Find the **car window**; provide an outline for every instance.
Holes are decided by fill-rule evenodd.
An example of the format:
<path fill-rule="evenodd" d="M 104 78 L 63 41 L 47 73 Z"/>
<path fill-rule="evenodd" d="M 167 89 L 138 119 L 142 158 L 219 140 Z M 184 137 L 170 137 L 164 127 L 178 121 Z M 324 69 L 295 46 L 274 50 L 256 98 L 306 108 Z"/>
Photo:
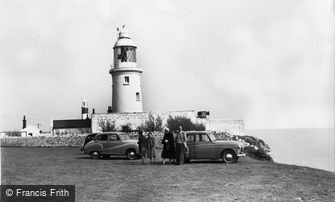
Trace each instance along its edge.
<path fill-rule="evenodd" d="M 130 139 L 129 135 L 125 134 L 121 134 L 120 133 L 119 138 L 124 141 L 125 140 L 130 140 Z"/>
<path fill-rule="evenodd" d="M 210 142 L 209 138 L 208 138 L 207 134 L 200 134 L 199 137 L 199 141 L 202 142 Z"/>
<path fill-rule="evenodd" d="M 216 140 L 215 136 L 213 134 L 209 133 L 208 135 L 211 140 L 214 141 Z"/>
<path fill-rule="evenodd" d="M 196 141 L 197 142 L 201 141 L 200 140 L 200 138 L 199 134 L 197 134 L 195 135 Z"/>
<path fill-rule="evenodd" d="M 97 140 L 106 141 L 107 141 L 107 134 L 104 134 L 99 136 L 98 135 Z"/>
<path fill-rule="evenodd" d="M 110 137 L 111 142 L 112 141 L 116 141 L 119 140 L 118 136 L 115 134 L 111 134 Z"/>
<path fill-rule="evenodd" d="M 187 141 L 190 142 L 194 142 L 195 138 L 195 136 L 193 135 L 188 135 L 187 137 Z"/>

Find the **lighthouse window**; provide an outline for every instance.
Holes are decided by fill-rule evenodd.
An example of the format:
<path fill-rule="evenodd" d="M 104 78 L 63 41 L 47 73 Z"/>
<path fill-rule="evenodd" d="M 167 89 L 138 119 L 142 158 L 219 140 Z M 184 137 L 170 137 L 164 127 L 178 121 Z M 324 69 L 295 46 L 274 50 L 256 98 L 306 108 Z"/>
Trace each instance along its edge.
<path fill-rule="evenodd" d="M 129 84 L 129 76 L 125 76 L 124 79 L 125 79 L 125 83 L 128 84 Z"/>
<path fill-rule="evenodd" d="M 136 51 L 134 47 L 130 47 L 124 46 L 126 47 L 122 47 L 116 51 L 118 61 L 119 60 L 121 60 L 121 62 L 136 62 Z"/>
<path fill-rule="evenodd" d="M 119 56 L 120 56 L 120 58 L 121 62 L 127 62 L 127 57 L 126 48 L 125 47 L 121 47 L 121 52 Z"/>
<path fill-rule="evenodd" d="M 138 92 L 136 92 L 136 100 L 139 101 L 140 101 L 140 93 Z"/>
<path fill-rule="evenodd" d="M 126 50 L 127 58 L 127 62 L 136 62 L 136 55 L 135 48 L 127 48 Z"/>

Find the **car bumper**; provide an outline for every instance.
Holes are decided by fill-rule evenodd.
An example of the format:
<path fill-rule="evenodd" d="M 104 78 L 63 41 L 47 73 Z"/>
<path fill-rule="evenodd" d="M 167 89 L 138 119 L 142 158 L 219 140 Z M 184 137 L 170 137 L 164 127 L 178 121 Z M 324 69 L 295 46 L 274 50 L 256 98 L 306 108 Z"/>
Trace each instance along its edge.
<path fill-rule="evenodd" d="M 245 153 L 241 153 L 236 156 L 240 157 L 245 157 L 247 155 Z"/>

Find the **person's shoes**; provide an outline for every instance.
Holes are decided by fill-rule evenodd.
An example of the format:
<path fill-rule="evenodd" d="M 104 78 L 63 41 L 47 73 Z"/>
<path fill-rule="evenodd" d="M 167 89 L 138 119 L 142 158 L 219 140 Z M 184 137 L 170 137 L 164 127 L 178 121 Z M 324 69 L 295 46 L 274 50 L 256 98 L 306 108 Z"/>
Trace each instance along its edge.
<path fill-rule="evenodd" d="M 163 166 L 165 163 L 165 159 L 162 163 Z"/>

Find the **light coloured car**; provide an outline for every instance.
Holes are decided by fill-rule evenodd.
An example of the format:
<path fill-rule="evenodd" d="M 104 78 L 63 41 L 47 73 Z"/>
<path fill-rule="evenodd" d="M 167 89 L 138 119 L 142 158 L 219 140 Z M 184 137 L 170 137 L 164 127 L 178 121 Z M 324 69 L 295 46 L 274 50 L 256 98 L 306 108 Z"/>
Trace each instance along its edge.
<path fill-rule="evenodd" d="M 186 131 L 187 139 L 187 144 L 189 152 L 186 158 L 186 162 L 192 159 L 218 159 L 222 158 L 223 162 L 230 163 L 236 163 L 239 157 L 242 157 L 246 155 L 243 151 L 242 143 L 235 141 L 230 141 L 216 140 L 215 136 L 209 132 L 203 131 Z"/>
<path fill-rule="evenodd" d="M 89 155 L 93 158 L 108 157 L 112 155 L 115 156 L 124 156 L 131 160 L 136 159 L 138 155 L 138 147 L 137 140 L 132 140 L 126 133 L 120 132 L 103 132 L 105 133 L 100 133 L 95 136 L 93 140 L 87 143 L 84 147 L 84 153 Z"/>

